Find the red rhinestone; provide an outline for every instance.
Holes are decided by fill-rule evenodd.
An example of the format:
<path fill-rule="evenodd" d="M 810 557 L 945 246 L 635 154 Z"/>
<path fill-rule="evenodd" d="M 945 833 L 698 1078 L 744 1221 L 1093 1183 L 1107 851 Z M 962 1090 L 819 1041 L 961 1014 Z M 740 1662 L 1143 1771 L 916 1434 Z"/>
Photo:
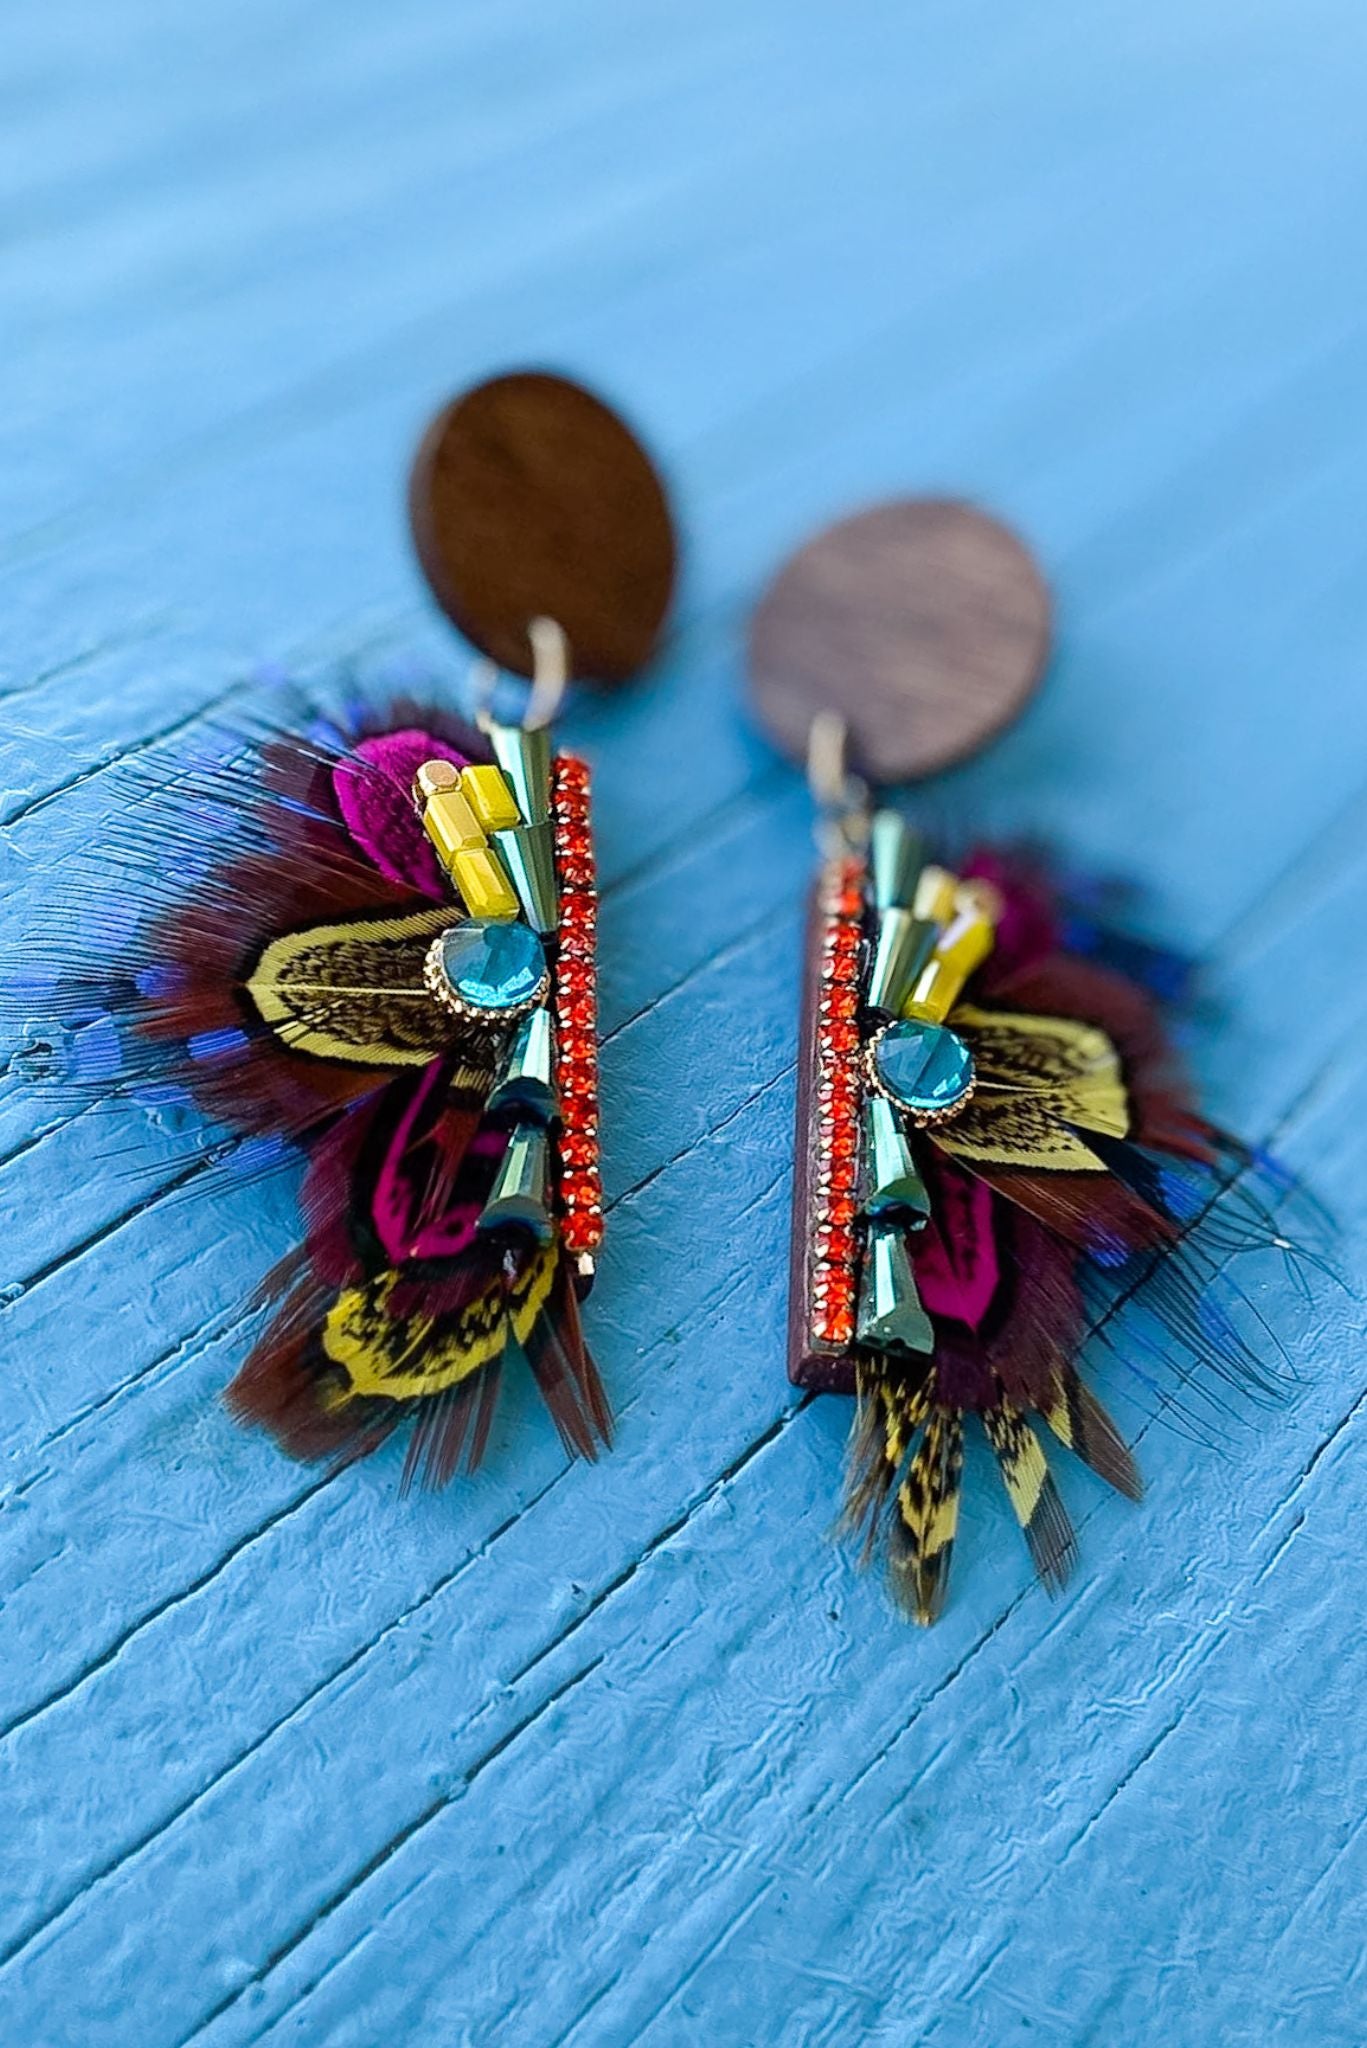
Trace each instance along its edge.
<path fill-rule="evenodd" d="M 829 1019 L 821 1020 L 818 1034 L 821 1047 L 826 1053 L 839 1054 L 853 1053 L 859 1045 L 859 1032 L 852 1021 Z"/>
<path fill-rule="evenodd" d="M 562 1026 L 562 1031 L 592 1031 L 595 1025 L 596 1007 L 591 993 L 577 995 L 566 992 L 557 1006 L 558 1018 Z"/>
<path fill-rule="evenodd" d="M 847 1227 L 852 1225 L 858 1212 L 855 1203 L 845 1195 L 830 1201 L 826 1206 L 826 1219 L 832 1225 L 838 1227 Z"/>
<path fill-rule="evenodd" d="M 823 1343 L 842 1348 L 846 1347 L 852 1342 L 854 1334 L 854 1320 L 852 1311 L 847 1310 L 829 1311 L 816 1317 L 813 1324 L 814 1335 Z"/>
<path fill-rule="evenodd" d="M 852 1127 L 837 1123 L 825 1134 L 824 1147 L 833 1162 L 852 1158 L 857 1149 L 857 1135 Z"/>
<path fill-rule="evenodd" d="M 851 1229 L 829 1224 L 817 1230 L 814 1240 L 814 1247 L 817 1255 L 821 1260 L 842 1261 L 853 1259 L 856 1247 L 855 1235 Z"/>
<path fill-rule="evenodd" d="M 572 996 L 592 995 L 595 978 L 593 967 L 586 961 L 575 959 L 560 962 L 556 977 L 557 992 Z"/>
<path fill-rule="evenodd" d="M 562 1238 L 567 1249 L 574 1254 L 591 1253 L 601 1244 L 603 1235 L 602 1218 L 585 1213 L 567 1216 L 562 1224 Z"/>
<path fill-rule="evenodd" d="M 592 1167 L 597 1160 L 599 1149 L 596 1139 L 583 1132 L 565 1132 L 561 1138 L 559 1148 L 560 1155 L 566 1167 L 572 1170 L 581 1170 Z"/>
<path fill-rule="evenodd" d="M 561 1104 L 561 1120 L 566 1131 L 571 1133 L 596 1136 L 598 1127 L 598 1106 L 595 1096 L 589 1093 L 578 1094 L 568 1094 Z"/>
<path fill-rule="evenodd" d="M 830 1279 L 824 1283 L 819 1277 L 812 1290 L 812 1304 L 820 1313 L 837 1314 L 849 1312 L 854 1306 L 853 1284 L 842 1285 Z"/>
<path fill-rule="evenodd" d="M 601 1214 L 602 1204 L 602 1186 L 596 1176 L 576 1175 L 566 1179 L 562 1188 L 562 1201 L 567 1211 L 576 1214 Z"/>

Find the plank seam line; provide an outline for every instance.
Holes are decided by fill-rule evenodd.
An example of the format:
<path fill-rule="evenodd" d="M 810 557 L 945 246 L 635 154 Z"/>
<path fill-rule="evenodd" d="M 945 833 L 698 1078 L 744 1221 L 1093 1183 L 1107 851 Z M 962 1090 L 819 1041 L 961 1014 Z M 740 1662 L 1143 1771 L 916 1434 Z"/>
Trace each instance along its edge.
<path fill-rule="evenodd" d="M 240 1538 L 189 1585 L 168 1596 L 126 1628 L 82 1671 L 39 1703 L 0 1726 L 0 1742 L 4 1742 L 41 1715 L 60 1704 L 110 1664 L 135 1637 L 181 1603 L 202 1591 L 249 1547 L 261 1539 L 289 1515 L 299 1510 L 337 1475 L 329 1470 L 287 1504 Z"/>
<path fill-rule="evenodd" d="M 1187 1702 L 1183 1702 L 1176 1713 L 1144 1747 L 1080 1829 L 1066 1845 L 1056 1867 L 1062 1869 L 1099 1823 L 1107 1811 L 1146 1767 L 1183 1721 L 1187 1710 Z"/>
<path fill-rule="evenodd" d="M 441 1794 L 374 1854 L 361 1869 L 325 1901 L 296 1933 L 269 1955 L 251 1978 L 225 1996 L 176 2044 L 176 2048 L 186 2048 L 246 1994 L 272 1974 L 308 1937 L 346 1903 L 348 1898 L 387 1865 L 404 1846 L 464 1794 L 490 1764 L 600 1667 L 604 1659 L 599 1656 L 575 1673 L 466 1769 L 456 1790 Z"/>
<path fill-rule="evenodd" d="M 1305 1464 L 1292 1489 L 1280 1505 L 1278 1512 L 1282 1511 L 1294 1501 L 1323 1459 L 1330 1451 L 1338 1439 L 1357 1417 L 1367 1402 L 1367 1387 L 1364 1388 L 1340 1419 L 1321 1441 Z"/>
<path fill-rule="evenodd" d="M 675 1002 L 702 975 L 726 967 L 754 946 L 756 940 L 766 937 L 778 921 L 772 909 L 765 909 L 729 937 L 725 945 L 688 969 L 681 978 L 667 985 L 612 1027 L 600 1040 L 603 1047 L 613 1044 L 625 1032 L 649 1018 L 667 1003 Z"/>
<path fill-rule="evenodd" d="M 770 1424 L 722 1468 L 676 1517 L 661 1527 L 631 1561 L 586 1606 L 561 1633 L 539 1651 L 510 1678 L 509 1685 L 517 1685 L 580 1630 L 608 1603 L 613 1600 L 659 1552 L 676 1538 L 756 1458 L 778 1439 L 814 1397 L 810 1391 L 772 1420 Z"/>
<path fill-rule="evenodd" d="M 106 1865 L 85 1877 L 75 1891 L 14 1939 L 0 1954 L 0 1969 L 75 1905 L 87 1892 L 110 1877 L 151 1844 L 249 1760 L 261 1747 L 395 1630 L 406 1624 L 480 1561 L 513 1526 L 559 1486 L 576 1466 L 571 1462 L 560 1469 L 539 1491 L 524 1501 L 464 1559 L 401 1612 L 384 1623 L 375 1636 L 369 1638 L 311 1687 L 304 1697 L 202 1785 L 189 1798 Z M 576 1619 L 521 1669 L 504 1682 L 505 1687 L 515 1686 L 530 1669 L 550 1655 L 588 1617 L 587 1613 Z M 734 1477 L 763 1442 L 756 1440 L 720 1478 Z M 644 1552 L 622 1578 L 622 1584 L 645 1559 Z M 291 1513 L 305 1501 L 297 1500 L 285 1513 Z M 707 1493 L 715 1492 L 718 1481 L 709 1482 Z M 699 1496 L 695 1506 L 703 1505 L 703 1496 Z M 658 1341 L 647 1356 L 660 1347 Z M 765 1436 L 775 1434 L 771 1426 Z M 602 1595 L 594 1605 L 602 1605 Z"/>
<path fill-rule="evenodd" d="M 686 1991 L 688 1987 L 725 1941 L 738 1932 L 759 1908 L 778 1880 L 770 1875 L 726 1924 L 717 1931 L 663 1997 L 646 2016 L 640 2039 Z"/>
<path fill-rule="evenodd" d="M 186 2039 L 186 2043 L 206 2028 L 238 1997 L 270 1976 L 283 1960 L 403 1846 L 465 1792 L 486 1767 L 511 1746 L 555 1702 L 605 1661 L 605 1651 L 535 1708 L 468 1767 L 455 1794 L 444 1795 L 401 1829 L 300 1931 L 269 1956 L 254 1975 L 224 2005 L 208 2015 Z M 783 1412 L 696 1495 L 683 1514 L 657 1533 L 643 1550 L 559 1635 L 506 1682 L 511 1689 L 572 1637 L 593 1615 L 625 1588 L 632 1578 L 695 1519 L 726 1485 L 775 1442 L 814 1396 L 805 1393 L 791 1408 Z M 272 2026 L 308 1997 L 323 1976 L 303 1988 L 272 2021 Z M 558 1485 L 565 1475 L 562 1471 L 551 1484 Z"/>
<path fill-rule="evenodd" d="M 563 2048 L 565 2044 L 589 2016 L 617 1986 L 621 1979 L 624 1966 L 619 1965 L 571 2018 L 569 2025 L 549 2044 L 547 2048 Z M 317 1990 L 317 1985 L 311 1988 Z"/>
<path fill-rule="evenodd" d="M 128 743 L 103 760 L 92 763 L 65 781 L 34 796 L 19 807 L 0 816 L 0 832 L 7 836 L 15 827 L 94 779 L 130 762 L 188 731 L 203 718 L 211 714 L 245 686 L 243 677 L 236 675 L 224 688 L 172 723 Z"/>
<path fill-rule="evenodd" d="M 102 659 L 154 641 L 162 630 L 174 620 L 174 613 L 165 607 L 141 614 L 137 624 L 118 629 L 20 682 L 15 682 L 0 689 L 0 703 L 7 704 L 89 668 Z"/>
<path fill-rule="evenodd" d="M 305 1488 L 293 1501 L 248 1535 L 239 1539 L 217 1562 L 180 1593 L 166 1598 L 121 1634 L 100 1656 L 69 1682 L 0 1728 L 0 1744 L 24 1725 L 77 1690 L 87 1677 L 95 1675 L 139 1633 L 181 1602 L 203 1590 L 223 1570 L 227 1569 L 246 1545 L 268 1533 L 304 1505 L 337 1474 L 329 1471 L 314 1485 Z M 611 1214 L 640 1191 L 635 1188 L 607 1203 L 605 1213 Z M 743 1105 L 728 1112 L 714 1129 L 721 1130 L 747 1107 Z M 707 1143 L 715 1131 L 709 1130 L 698 1143 Z M 683 1159 L 694 1149 L 691 1145 L 678 1158 Z M 153 1372 L 164 1357 L 145 1370 Z M 657 1341 L 646 1355 L 659 1347 Z M 172 1349 L 179 1351 L 187 1340 Z M 752 1101 L 765 1091 L 761 1088 Z"/>
<path fill-rule="evenodd" d="M 1367 1825 L 1367 1816 L 1360 1816 L 1344 1830 L 1342 1839 L 1337 1843 L 1324 1867 L 1307 1887 L 1276 1939 L 1274 1948 L 1280 1949 L 1292 1935 L 1297 1923 L 1311 1903 L 1315 1901 L 1341 1862 L 1357 1842 Z"/>
<path fill-rule="evenodd" d="M 734 1105 L 716 1124 L 630 1185 L 617 1200 L 623 1202 L 637 1199 L 657 1181 L 682 1163 L 695 1151 L 712 1142 L 767 1095 L 785 1082 L 796 1066 L 796 1061 L 790 1061 L 778 1073 L 756 1087 L 739 1103 Z M 778 1180 L 786 1178 L 790 1168 L 786 1168 Z"/>
<path fill-rule="evenodd" d="M 58 1427 L 26 1449 L 25 1456 L 38 1458 L 85 1423 L 132 1392 L 156 1372 L 169 1367 L 172 1372 L 189 1363 L 215 1344 L 240 1332 L 257 1311 L 250 1309 L 241 1315 L 231 1312 L 207 1320 L 186 1333 L 174 1344 L 94 1400 L 84 1405 Z M 0 1494 L 0 1508 L 27 1492 L 38 1476 L 33 1475 Z"/>
<path fill-rule="evenodd" d="M 181 1803 L 99 1869 L 86 1874 L 71 1892 L 10 1939 L 0 1951 L 0 1970 L 13 1961 L 43 1933 L 63 1918 L 86 1894 L 116 1874 L 241 1769 L 251 1758 L 341 1678 L 474 1566 L 564 1475 L 559 1473 L 537 1495 L 522 1503 L 449 1573 L 357 1647 L 307 1690 L 305 1694 Z"/>
<path fill-rule="evenodd" d="M 7 1294 L 0 1315 L 70 1267 L 74 1267 L 84 1258 L 125 1229 L 151 1213 L 163 1200 L 171 1199 L 241 1149 L 244 1140 L 230 1140 L 213 1148 L 209 1154 L 195 1159 L 130 1206 L 97 1227 L 73 1246 L 65 1248 L 59 1256 L 11 1283 L 15 1291 Z"/>
<path fill-rule="evenodd" d="M 558 1647 L 560 1642 L 564 1641 L 589 1619 L 599 1608 L 628 1582 L 648 1559 L 673 1535 L 678 1533 L 692 1517 L 718 1490 L 723 1485 L 748 1463 L 752 1457 L 756 1455 L 785 1428 L 795 1415 L 805 1407 L 808 1397 L 804 1397 L 794 1408 L 778 1418 L 775 1423 L 770 1425 L 760 1438 L 727 1467 L 716 1479 L 712 1481 L 702 1494 L 698 1496 L 690 1509 L 672 1525 L 658 1535 L 647 1548 L 619 1577 L 616 1581 L 593 1601 L 583 1614 L 577 1618 L 563 1634 L 533 1659 L 530 1664 L 517 1674 L 511 1682 L 516 1683 L 529 1671 L 551 1654 L 553 1650 Z M 991 1627 L 955 1669 L 918 1707 L 917 1714 L 913 1716 L 913 1720 L 943 1691 L 948 1684 L 952 1683 L 981 1646 L 993 1635 L 1020 1603 L 1024 1598 L 1029 1589 L 1025 1588 L 1022 1592 L 997 1619 Z M 885 1747 L 858 1776 L 852 1783 L 849 1789 L 854 1790 L 867 1774 L 870 1769 L 875 1766 L 905 1731 L 905 1729 L 899 1731 Z M 322 1485 L 327 1483 L 327 1478 L 333 1476 L 328 1474 L 316 1487 L 309 1489 L 301 1499 L 293 1504 L 285 1512 L 289 1513 L 293 1512 L 295 1507 L 302 1506 L 307 1498 L 311 1497 L 311 1494 L 320 1490 Z M 252 1536 L 242 1539 L 241 1543 L 224 1559 L 224 1563 L 230 1562 L 233 1555 L 248 1542 L 255 1540 L 255 1534 L 264 1533 L 264 1527 L 262 1531 L 255 1532 Z M 97 1669 L 122 1647 L 122 1643 L 118 1643 L 94 1666 L 90 1667 L 91 1672 Z M 341 1669 L 344 1670 L 350 1668 L 351 1663 L 368 1649 L 374 1647 L 373 1643 L 361 1647 L 358 1652 L 353 1653 L 352 1658 L 348 1659 Z M 1329 1441 L 1333 1441 L 1331 1436 L 1311 1460 L 1307 1470 L 1312 1469 Z M 162 1609 L 157 1610 L 150 1616 L 146 1618 L 150 1621 L 157 1618 L 157 1613 L 175 1604 L 175 1599 L 162 1603 Z M 293 1717 L 293 1713 L 299 1711 L 307 1702 L 307 1698 L 284 1719 L 288 1720 Z M 253 1745 L 253 1749 L 260 1746 L 260 1742 L 268 1739 L 271 1731 L 267 1731 L 266 1735 L 258 1739 L 257 1743 Z M 512 1522 L 518 1519 L 525 1508 L 520 1508 L 517 1515 L 513 1516 L 506 1526 L 511 1526 Z M 201 1582 L 196 1582 L 196 1584 L 187 1590 L 187 1597 L 199 1588 Z M 434 1597 L 439 1588 L 428 1595 L 418 1605 L 426 1604 L 426 1599 Z M 381 1630 L 381 1637 L 389 1632 L 389 1628 L 396 1624 L 391 1623 Z M 204 1787 L 195 1797 L 203 1796 L 211 1787 Z M 552 1485 L 556 1484 L 560 1478 L 564 1476 L 563 1473 L 556 1476 L 556 1480 L 551 1482 Z M 526 1507 L 536 1506 L 536 1500 L 526 1503 Z M 1221 1263 L 1227 1264 L 1231 1262 L 1234 1255 L 1230 1254 L 1230 1258 Z M 172 1815 L 171 1820 L 162 1825 L 171 1825 L 176 1816 Z M 137 1845 L 126 1854 L 136 1853 Z M 322 1681 L 323 1686 L 332 1681 L 330 1679 Z M 1305 1474 L 1303 1473 L 1298 1484 L 1303 1482 Z M 69 1691 L 74 1689 L 74 1685 L 64 1690 Z M 491 1537 L 485 1543 L 493 1541 L 495 1537 Z M 65 1695 L 55 1695 L 54 1699 L 60 1697 Z M 126 1857 L 121 1857 L 119 1861 L 126 1860 Z M 468 1565 L 473 1559 L 464 1562 Z M 212 1577 L 215 1573 L 211 1572 L 208 1576 Z M 243 1755 L 251 1754 L 250 1750 Z M 543 1493 L 551 1489 L 543 1489 Z M 16 1722 L 12 1726 L 21 1725 Z M 339 1674 L 333 1673 L 332 1678 Z M 1090 1520 L 1090 1515 L 1084 1519 Z M 162 1832 L 161 1827 L 156 1832 Z M 766 1086 L 773 1086 L 772 1082 Z M 82 1682 L 77 1679 L 76 1684 Z M 25 1719 L 32 1717 L 25 1715 Z M 1288 1120 L 1283 1118 L 1283 1123 Z M 400 1616 L 400 1620 L 406 1617 Z M 376 1641 L 381 1640 L 377 1636 Z M 25 1940 L 33 1938 L 29 1936 Z M 229 1769 L 235 1768 L 230 1765 Z M 739 1112 L 732 1112 L 733 1115 Z M 1338 1434 L 1337 1430 L 1333 1434 Z M 239 1763 L 243 1759 L 238 1759 Z"/>

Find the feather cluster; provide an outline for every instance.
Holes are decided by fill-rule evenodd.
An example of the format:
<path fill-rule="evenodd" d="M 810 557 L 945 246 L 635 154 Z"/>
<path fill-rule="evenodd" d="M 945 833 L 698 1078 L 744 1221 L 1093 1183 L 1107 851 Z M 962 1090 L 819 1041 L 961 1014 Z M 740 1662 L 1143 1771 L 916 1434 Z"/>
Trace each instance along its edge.
<path fill-rule="evenodd" d="M 792 1376 L 799 1384 L 858 1394 L 843 1525 L 863 1537 L 865 1558 L 884 1545 L 898 1603 L 923 1623 L 942 1612 L 957 1525 L 967 1417 L 978 1417 L 1041 1580 L 1057 1589 L 1075 1563 L 1076 1540 L 1047 1459 L 1041 1427 L 1125 1496 L 1139 1497 L 1140 1474 L 1119 1430 L 1081 1377 L 1085 1347 L 1109 1340 L 1120 1307 L 1138 1302 L 1163 1328 L 1162 1350 L 1199 1425 L 1201 1403 L 1226 1393 L 1272 1396 L 1288 1364 L 1227 1272 L 1232 1253 L 1267 1246 L 1315 1263 L 1284 1236 L 1274 1211 L 1290 1185 L 1283 1174 L 1200 1115 L 1162 1021 L 1157 993 L 1179 984 L 1179 963 L 1072 915 L 1040 868 L 982 852 L 955 875 L 925 864 L 919 844 L 899 817 L 875 818 L 872 863 L 855 854 L 832 860 L 816 888 L 795 1214 Z"/>
<path fill-rule="evenodd" d="M 412 1422 L 404 1481 L 439 1486 L 480 1459 L 490 1434 L 504 1358 L 523 1352 L 567 1447 L 588 1458 L 610 1439 L 610 1414 L 579 1318 L 593 1263 L 567 1246 L 559 1113 L 553 1117 L 548 1228 L 490 1227 L 486 1207 L 509 1148 L 513 1118 L 492 1103 L 507 1036 L 453 1016 L 433 999 L 425 979 L 430 948 L 463 914 L 413 803 L 414 776 L 423 763 L 446 762 L 456 771 L 491 761 L 485 734 L 424 707 L 397 706 L 382 720 L 220 734 L 193 759 L 133 790 L 96 863 L 68 871 L 64 893 L 4 994 L 12 1031 L 55 1021 L 68 1050 L 59 1083 L 98 1098 L 189 1099 L 264 1168 L 303 1155 L 301 1241 L 264 1283 L 270 1319 L 226 1396 L 235 1415 L 266 1426 L 293 1456 L 344 1461 L 376 1449 L 401 1423 Z M 546 938 L 552 1002 L 572 970 L 580 1013 L 593 997 L 591 873 L 583 822 L 576 824 L 576 888 L 589 938 L 571 968 L 555 933 Z M 587 816 L 587 772 L 575 762 L 576 805 Z M 579 1141 L 596 1147 L 596 1124 L 579 1119 Z"/>

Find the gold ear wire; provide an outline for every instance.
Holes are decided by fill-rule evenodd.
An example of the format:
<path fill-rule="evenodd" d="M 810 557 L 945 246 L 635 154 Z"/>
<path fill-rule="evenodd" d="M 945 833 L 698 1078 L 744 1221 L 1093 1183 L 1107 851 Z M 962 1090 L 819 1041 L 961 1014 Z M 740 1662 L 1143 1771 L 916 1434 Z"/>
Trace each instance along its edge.
<path fill-rule="evenodd" d="M 807 776 L 809 789 L 818 811 L 816 837 L 823 854 L 862 851 L 868 842 L 870 793 L 867 784 L 847 767 L 848 723 L 841 713 L 828 709 L 816 714 L 808 731 Z"/>
<path fill-rule="evenodd" d="M 571 675 L 571 651 L 568 637 L 557 621 L 544 615 L 531 619 L 527 631 L 533 654 L 532 686 L 520 724 L 524 732 L 540 731 L 550 725 L 562 704 Z M 483 655 L 477 659 L 471 672 L 476 724 L 487 733 L 494 724 L 490 705 L 500 672 L 496 664 Z"/>

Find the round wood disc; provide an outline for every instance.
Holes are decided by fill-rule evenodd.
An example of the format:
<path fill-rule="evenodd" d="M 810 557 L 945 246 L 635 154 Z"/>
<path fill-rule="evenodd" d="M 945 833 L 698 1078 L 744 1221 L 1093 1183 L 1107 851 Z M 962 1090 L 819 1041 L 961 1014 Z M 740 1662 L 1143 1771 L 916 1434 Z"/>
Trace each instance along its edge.
<path fill-rule="evenodd" d="M 649 659 L 667 612 L 675 570 L 675 536 L 664 489 L 649 457 L 619 417 L 587 390 L 561 377 L 539 371 L 499 376 L 461 395 L 434 419 L 419 447 L 410 479 L 410 517 L 419 560 L 440 605 L 463 633 L 500 667 L 526 676 L 533 665 L 527 625 L 539 615 L 556 620 L 568 637 L 575 676 L 607 685 L 624 681 Z"/>
<path fill-rule="evenodd" d="M 970 505 L 950 500 L 914 499 L 883 504 L 830 527 L 792 557 L 766 592 L 753 618 L 748 651 L 753 706 L 777 746 L 795 761 L 804 762 L 812 720 L 823 709 L 840 712 L 848 723 L 850 762 L 875 782 L 892 783 L 930 774 L 975 753 L 1022 711 L 1042 677 L 1051 644 L 1049 592 L 1031 555 L 1009 528 Z"/>

